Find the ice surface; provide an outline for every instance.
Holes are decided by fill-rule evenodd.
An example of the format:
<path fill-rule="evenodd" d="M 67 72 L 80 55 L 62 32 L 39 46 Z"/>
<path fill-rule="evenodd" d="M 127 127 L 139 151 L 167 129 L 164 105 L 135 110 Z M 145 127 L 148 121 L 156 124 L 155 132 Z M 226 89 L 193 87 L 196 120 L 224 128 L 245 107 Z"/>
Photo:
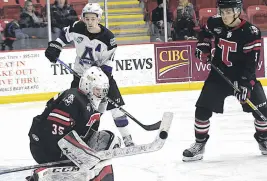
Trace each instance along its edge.
<path fill-rule="evenodd" d="M 187 163 L 182 162 L 182 153 L 184 149 L 189 147 L 194 142 L 194 119 L 195 103 L 199 95 L 199 91 L 186 91 L 184 92 L 177 92 L 124 96 L 126 104 L 125 109 L 143 123 L 150 124 L 159 120 L 162 116 L 164 111 L 170 111 L 174 112 L 174 118 L 169 135 L 168 139 L 163 149 L 157 152 L 124 158 L 114 159 L 113 164 L 116 181 L 224 181 L 266 181 L 267 156 L 261 156 L 257 143 L 253 137 L 255 129 L 252 115 L 247 113 L 243 113 L 241 107 L 234 97 L 227 98 L 225 105 L 225 114 L 214 114 L 211 120 L 210 133 L 210 138 L 206 147 L 206 152 L 202 161 Z M 45 102 L 34 102 L 28 103 L 0 105 L 0 141 L 1 145 L 0 158 L 0 169 L 4 169 L 29 165 L 36 164 L 31 156 L 29 148 L 28 132 L 31 124 L 32 118 L 43 111 Z M 130 121 L 130 128 L 134 140 L 136 144 L 146 143 L 152 141 L 157 132 L 148 132 L 144 130 L 132 121 Z M 0 181 L 21 181 L 32 171 L 24 171 L 10 174 L 0 175 Z M 119 134 L 109 112 L 103 115 L 101 122 L 101 129 L 110 129 L 118 135 Z"/>

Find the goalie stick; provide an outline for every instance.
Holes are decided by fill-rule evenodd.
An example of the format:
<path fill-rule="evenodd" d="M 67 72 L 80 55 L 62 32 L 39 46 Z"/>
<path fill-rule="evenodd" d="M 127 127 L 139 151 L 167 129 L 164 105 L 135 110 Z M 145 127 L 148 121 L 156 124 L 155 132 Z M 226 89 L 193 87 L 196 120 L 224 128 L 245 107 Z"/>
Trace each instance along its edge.
<path fill-rule="evenodd" d="M 68 135 L 64 136 L 58 143 L 59 146 L 65 155 L 81 169 L 90 169 L 96 165 L 101 161 L 119 157 L 131 156 L 133 155 L 145 153 L 152 152 L 159 150 L 162 148 L 168 136 L 168 134 L 173 117 L 173 113 L 169 112 L 165 112 L 162 119 L 162 123 L 155 139 L 153 142 L 146 144 L 138 145 L 129 147 L 119 148 L 96 152 L 89 147 L 78 135 L 75 131 L 71 131 Z"/>
<path fill-rule="evenodd" d="M 111 150 L 101 151 L 96 153 L 93 151 L 89 152 L 99 158 L 99 162 L 103 160 L 120 157 L 129 156 L 145 153 L 159 151 L 164 145 L 169 133 L 170 126 L 172 122 L 173 117 L 173 113 L 171 112 L 165 112 L 162 119 L 162 123 L 155 139 L 153 142 L 147 144 L 137 145 L 129 147 L 122 148 L 118 148 Z M 43 167 L 52 167 L 60 164 L 67 163 L 71 163 L 71 160 L 64 160 L 62 161 L 45 163 L 43 164 L 34 165 L 22 167 L 3 170 L 0 170 L 0 175 L 15 172 L 27 170 L 40 168 Z"/>
<path fill-rule="evenodd" d="M 106 97 L 109 103 L 110 103 L 121 111 L 126 115 L 129 117 L 141 127 L 146 130 L 148 131 L 152 131 L 157 130 L 160 128 L 161 121 L 159 121 L 153 124 L 149 125 L 145 125 L 143 124 L 139 121 L 133 116 L 123 108 L 116 103 L 116 102 L 111 99 L 107 97 Z M 69 66 L 59 59 L 56 60 L 67 69 L 74 75 L 79 78 L 80 78 L 80 75 L 71 68 Z"/>

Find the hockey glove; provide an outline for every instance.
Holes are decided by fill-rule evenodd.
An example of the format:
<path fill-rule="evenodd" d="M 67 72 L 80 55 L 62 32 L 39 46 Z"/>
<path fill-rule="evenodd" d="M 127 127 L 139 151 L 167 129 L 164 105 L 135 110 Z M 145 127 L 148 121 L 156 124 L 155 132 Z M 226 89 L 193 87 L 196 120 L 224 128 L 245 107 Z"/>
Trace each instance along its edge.
<path fill-rule="evenodd" d="M 57 62 L 57 58 L 59 57 L 61 52 L 62 46 L 59 42 L 55 41 L 51 41 L 48 43 L 48 47 L 45 52 L 45 56 L 49 59 L 51 63 L 55 63 Z"/>
<path fill-rule="evenodd" d="M 249 82 L 248 82 L 247 78 L 246 80 L 242 79 L 241 81 L 235 81 L 234 84 L 240 91 L 236 91 L 235 89 L 234 94 L 234 96 L 236 96 L 238 100 L 242 103 L 246 101 L 246 99 L 249 99 L 251 95 L 251 92 L 253 88 L 253 85 Z"/>
<path fill-rule="evenodd" d="M 197 45 L 195 53 L 196 58 L 200 59 L 203 63 L 208 63 L 211 59 L 211 44 L 210 40 L 205 40 L 201 42 L 199 41 L 197 44 Z"/>

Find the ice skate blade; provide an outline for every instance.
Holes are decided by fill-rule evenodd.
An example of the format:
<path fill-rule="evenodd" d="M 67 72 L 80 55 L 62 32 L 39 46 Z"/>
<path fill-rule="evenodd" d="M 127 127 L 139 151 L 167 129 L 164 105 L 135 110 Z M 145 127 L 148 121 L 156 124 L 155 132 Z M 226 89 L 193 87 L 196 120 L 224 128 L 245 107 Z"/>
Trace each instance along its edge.
<path fill-rule="evenodd" d="M 261 151 L 262 156 L 263 155 L 267 155 L 267 151 Z"/>
<path fill-rule="evenodd" d="M 182 160 L 185 162 L 189 162 L 201 160 L 203 159 L 203 154 L 198 154 L 200 155 L 197 155 L 193 157 L 186 157 L 184 156 Z"/>

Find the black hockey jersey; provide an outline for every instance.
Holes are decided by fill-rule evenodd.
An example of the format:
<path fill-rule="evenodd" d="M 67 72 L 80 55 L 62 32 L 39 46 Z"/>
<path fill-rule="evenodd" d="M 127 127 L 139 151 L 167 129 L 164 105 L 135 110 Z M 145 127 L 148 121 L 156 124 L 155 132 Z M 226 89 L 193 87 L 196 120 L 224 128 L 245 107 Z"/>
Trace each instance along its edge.
<path fill-rule="evenodd" d="M 75 61 L 74 70 L 80 75 L 93 64 L 97 64 L 98 66 L 103 65 L 110 73 L 112 70 L 112 62 L 115 50 L 117 46 L 114 35 L 112 32 L 100 24 L 101 32 L 96 34 L 90 33 L 87 29 L 86 24 L 82 21 L 76 21 L 73 25 L 64 28 L 64 30 L 59 38 L 56 40 L 64 46 L 69 43 L 73 41 L 75 45 L 76 51 L 77 56 Z"/>
<path fill-rule="evenodd" d="M 246 21 L 241 19 L 241 23 L 237 27 L 231 28 L 225 26 L 223 22 L 221 17 L 215 16 L 208 19 L 206 27 L 202 29 L 199 35 L 199 40 L 202 41 L 206 38 L 215 38 L 215 52 L 213 60 L 213 63 L 217 66 L 224 72 L 226 76 L 232 80 L 238 80 L 242 77 L 242 79 L 246 79 L 249 81 L 256 79 L 256 67 L 260 56 L 261 40 L 261 32 L 257 27 Z"/>
<path fill-rule="evenodd" d="M 57 95 L 53 98 L 48 101 L 45 109 L 43 113 L 39 115 L 39 119 L 34 119 L 32 126 L 29 133 L 30 138 L 37 142 L 41 144 L 47 153 L 53 154 L 55 158 L 60 158 L 61 151 L 57 144 L 59 140 L 72 130 L 75 130 L 80 136 L 84 136 L 88 130 L 91 125 L 93 130 L 98 130 L 100 118 L 100 113 L 95 111 L 92 107 L 90 103 L 88 98 L 80 90 L 76 88 L 72 88 L 65 91 Z"/>

